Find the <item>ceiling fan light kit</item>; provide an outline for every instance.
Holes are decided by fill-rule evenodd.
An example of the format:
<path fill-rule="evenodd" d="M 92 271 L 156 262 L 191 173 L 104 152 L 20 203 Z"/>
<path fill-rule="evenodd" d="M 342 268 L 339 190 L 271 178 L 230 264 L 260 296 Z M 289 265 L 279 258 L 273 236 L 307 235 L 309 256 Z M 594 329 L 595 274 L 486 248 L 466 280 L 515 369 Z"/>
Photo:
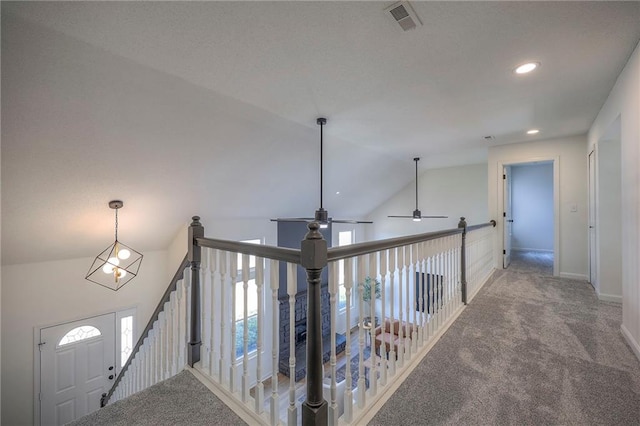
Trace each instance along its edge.
<path fill-rule="evenodd" d="M 318 222 L 321 228 L 327 228 L 330 223 L 368 224 L 372 224 L 372 221 L 349 220 L 343 219 L 335 219 L 329 218 L 328 211 L 323 208 L 323 126 L 327 123 L 327 119 L 323 117 L 316 118 L 316 122 L 320 127 L 320 207 L 315 212 L 314 218 L 277 218 L 271 219 L 271 221 L 278 222 Z"/>
<path fill-rule="evenodd" d="M 411 218 L 415 222 L 420 222 L 424 218 L 448 218 L 448 216 L 438 215 L 433 215 L 423 216 L 420 211 L 418 207 L 418 161 L 420 160 L 419 156 L 412 159 L 415 163 L 415 198 L 416 202 L 415 209 L 411 216 L 397 215 L 389 215 L 388 218 Z"/>

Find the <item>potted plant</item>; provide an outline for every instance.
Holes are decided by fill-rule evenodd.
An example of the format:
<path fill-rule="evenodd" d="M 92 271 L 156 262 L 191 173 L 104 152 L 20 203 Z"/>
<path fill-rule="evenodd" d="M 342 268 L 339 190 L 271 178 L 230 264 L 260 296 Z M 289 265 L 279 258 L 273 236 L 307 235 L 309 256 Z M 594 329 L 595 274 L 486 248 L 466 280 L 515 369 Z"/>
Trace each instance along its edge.
<path fill-rule="evenodd" d="M 375 298 L 379 300 L 381 299 L 381 284 L 378 279 L 367 276 L 362 284 L 362 299 L 365 303 L 364 307 L 364 311 L 362 314 L 363 317 L 370 317 L 371 309 L 371 304 L 372 292 L 376 293 L 375 294 Z M 376 316 L 378 310 L 376 305 Z"/>

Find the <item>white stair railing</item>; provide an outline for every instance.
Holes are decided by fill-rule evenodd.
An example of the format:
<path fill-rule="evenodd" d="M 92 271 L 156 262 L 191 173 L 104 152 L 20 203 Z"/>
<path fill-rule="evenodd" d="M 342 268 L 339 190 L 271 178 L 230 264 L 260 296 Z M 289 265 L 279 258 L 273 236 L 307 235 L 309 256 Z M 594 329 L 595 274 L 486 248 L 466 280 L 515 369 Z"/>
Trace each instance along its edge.
<path fill-rule="evenodd" d="M 186 288 L 189 281 L 189 272 L 186 268 L 188 263 L 185 258 L 162 298 L 150 320 L 133 350 L 129 360 L 125 363 L 109 393 L 103 395 L 102 405 L 120 400 L 170 377 L 178 373 L 185 364 L 185 359 L 187 336 L 186 331 L 188 298 Z"/>

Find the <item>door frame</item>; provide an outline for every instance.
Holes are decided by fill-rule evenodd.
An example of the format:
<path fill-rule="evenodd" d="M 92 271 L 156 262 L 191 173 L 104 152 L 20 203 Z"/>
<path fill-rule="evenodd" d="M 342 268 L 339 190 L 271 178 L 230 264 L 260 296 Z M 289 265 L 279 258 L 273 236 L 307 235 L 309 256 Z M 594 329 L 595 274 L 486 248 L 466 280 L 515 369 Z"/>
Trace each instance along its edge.
<path fill-rule="evenodd" d="M 597 143 L 588 154 L 588 227 L 588 280 L 598 295 L 600 293 L 599 286 L 599 240 L 598 242 L 599 225 L 598 221 L 599 217 L 598 210 L 599 206 L 598 193 L 598 162 Z M 593 165 L 590 163 L 593 158 Z M 592 203 L 594 204 L 592 213 Z"/>
<path fill-rule="evenodd" d="M 116 319 L 115 334 L 115 349 L 116 353 L 115 362 L 115 366 L 116 378 L 120 371 L 120 355 L 119 351 L 121 338 L 120 333 L 119 321 L 123 313 L 128 314 L 133 313 L 134 318 L 133 323 L 133 327 L 134 345 L 138 338 L 137 325 L 137 311 L 138 305 L 127 307 L 115 310 L 112 309 L 89 315 L 84 315 L 53 323 L 42 325 L 38 325 L 33 328 L 33 410 L 34 425 L 39 425 L 41 421 L 41 406 L 40 402 L 41 380 L 41 364 L 39 343 L 42 329 L 59 326 L 65 324 L 80 321 L 91 318 L 110 314 L 114 314 Z"/>
<path fill-rule="evenodd" d="M 554 218 L 554 249 L 553 276 L 559 276 L 559 267 L 561 255 L 560 250 L 560 164 L 560 156 L 552 157 L 533 157 L 508 160 L 500 160 L 497 164 L 497 174 L 495 183 L 497 186 L 497 203 L 495 211 L 498 213 L 497 224 L 498 231 L 496 237 L 498 240 L 494 257 L 495 267 L 501 270 L 504 248 L 504 234 L 505 230 L 503 213 L 504 199 L 504 187 L 502 175 L 505 166 L 510 166 L 538 162 L 552 162 L 553 166 Z"/>

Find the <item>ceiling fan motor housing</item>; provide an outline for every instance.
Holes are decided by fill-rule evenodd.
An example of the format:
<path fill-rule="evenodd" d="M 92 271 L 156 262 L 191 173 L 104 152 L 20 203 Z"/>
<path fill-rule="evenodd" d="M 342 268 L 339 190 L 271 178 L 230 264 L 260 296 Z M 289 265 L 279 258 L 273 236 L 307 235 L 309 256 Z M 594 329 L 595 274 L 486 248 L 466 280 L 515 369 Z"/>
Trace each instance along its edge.
<path fill-rule="evenodd" d="M 417 209 L 413 211 L 413 218 L 416 219 L 420 219 L 421 217 L 421 211 Z"/>
<path fill-rule="evenodd" d="M 324 223 L 328 222 L 328 214 L 327 210 L 321 208 L 315 211 L 315 221 L 319 222 L 320 223 Z"/>

